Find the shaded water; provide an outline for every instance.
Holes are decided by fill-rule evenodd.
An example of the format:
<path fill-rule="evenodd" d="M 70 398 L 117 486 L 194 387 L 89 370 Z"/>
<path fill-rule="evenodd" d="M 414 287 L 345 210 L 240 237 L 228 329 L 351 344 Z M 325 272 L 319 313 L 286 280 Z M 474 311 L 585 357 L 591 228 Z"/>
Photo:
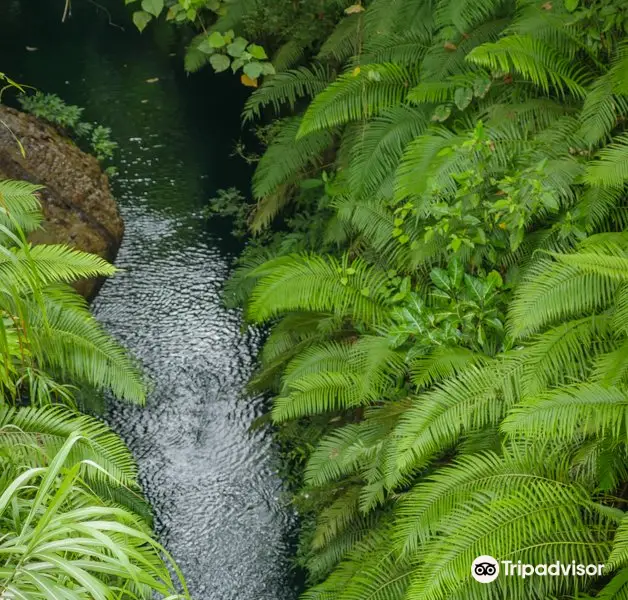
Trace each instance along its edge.
<path fill-rule="evenodd" d="M 130 26 L 125 33 L 107 24 L 108 19 L 91 4 L 74 2 L 74 17 L 64 25 L 59 22 L 62 3 L 13 0 L 3 11 L 4 24 L 0 24 L 0 71 L 87 108 L 85 116 L 111 126 L 120 145 L 118 164 L 120 172 L 113 185 L 127 228 L 116 264 L 126 270 L 104 285 L 93 307 L 98 319 L 141 360 L 154 385 L 145 409 L 115 404 L 108 409 L 107 420 L 126 439 L 138 461 L 144 489 L 155 510 L 157 533 L 183 569 L 194 597 L 199 600 L 291 600 L 295 595 L 288 565 L 292 516 L 279 500 L 282 486 L 276 474 L 277 460 L 268 432 L 248 433 L 249 424 L 262 412 L 262 400 L 241 397 L 243 386 L 252 369 L 258 341 L 255 334 L 241 334 L 239 313 L 221 307 L 220 291 L 237 249 L 224 223 L 209 222 L 200 211 L 217 188 L 235 185 L 245 190 L 249 174 L 228 157 L 233 139 L 239 135 L 239 112 L 243 92 L 232 77 L 212 77 L 208 72 L 189 80 L 181 73 L 181 58 L 169 56 L 171 45 L 167 28 L 141 37 Z M 28 53 L 25 45 L 39 49 Z"/>

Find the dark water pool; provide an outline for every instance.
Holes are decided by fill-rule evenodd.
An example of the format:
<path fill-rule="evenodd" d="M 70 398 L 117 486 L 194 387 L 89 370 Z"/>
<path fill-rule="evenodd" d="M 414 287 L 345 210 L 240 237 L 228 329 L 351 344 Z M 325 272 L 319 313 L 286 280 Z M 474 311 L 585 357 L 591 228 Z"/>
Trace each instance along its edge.
<path fill-rule="evenodd" d="M 219 292 L 238 249 L 225 223 L 210 222 L 201 212 L 209 197 L 220 187 L 247 187 L 250 174 L 240 161 L 229 158 L 233 140 L 240 135 L 239 113 L 244 92 L 233 78 L 204 74 L 190 78 L 183 75 L 180 56 L 170 56 L 176 46 L 168 27 L 139 36 L 118 13 L 112 19 L 127 31 L 109 25 L 109 17 L 92 2 L 73 0 L 73 18 L 61 25 L 62 1 L 15 0 L 1 3 L 0 71 L 87 108 L 85 116 L 111 127 L 120 146 L 118 161 L 119 175 L 113 184 L 126 224 L 126 234 L 116 264 L 126 271 L 105 284 L 94 304 L 95 313 L 105 326 L 140 358 L 154 385 L 146 409 L 112 404 L 107 419 L 129 444 L 139 462 L 142 483 L 155 511 L 157 532 L 180 565 L 197 600 L 291 600 L 296 596 L 289 567 L 290 539 L 294 523 L 290 510 L 280 500 L 283 485 L 276 474 L 277 458 L 268 432 L 249 433 L 250 422 L 263 411 L 262 399 L 243 397 L 242 388 L 252 369 L 258 341 L 255 334 L 241 334 L 239 313 L 222 308 Z"/>

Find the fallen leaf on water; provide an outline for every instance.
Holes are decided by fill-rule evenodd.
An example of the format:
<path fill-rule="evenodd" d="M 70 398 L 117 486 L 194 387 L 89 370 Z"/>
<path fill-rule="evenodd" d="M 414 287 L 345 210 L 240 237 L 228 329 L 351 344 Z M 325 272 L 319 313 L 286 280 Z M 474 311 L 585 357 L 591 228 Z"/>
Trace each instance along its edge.
<path fill-rule="evenodd" d="M 143 104 L 148 103 L 148 100 L 146 99 L 142 99 L 141 102 Z"/>
<path fill-rule="evenodd" d="M 350 6 L 343 11 L 348 15 L 360 13 L 365 11 L 364 7 L 362 5 L 358 3 Z"/>
<path fill-rule="evenodd" d="M 26 46 L 25 49 L 30 52 L 33 52 L 38 50 L 38 48 L 36 47 Z"/>
<path fill-rule="evenodd" d="M 249 87 L 253 87 L 257 88 L 258 87 L 258 83 L 257 79 L 254 79 L 245 74 L 241 74 L 241 83 L 246 86 Z"/>
<path fill-rule="evenodd" d="M 146 83 L 155 83 L 159 81 L 159 78 L 157 77 L 153 77 L 155 78 L 150 78 L 146 80 Z"/>

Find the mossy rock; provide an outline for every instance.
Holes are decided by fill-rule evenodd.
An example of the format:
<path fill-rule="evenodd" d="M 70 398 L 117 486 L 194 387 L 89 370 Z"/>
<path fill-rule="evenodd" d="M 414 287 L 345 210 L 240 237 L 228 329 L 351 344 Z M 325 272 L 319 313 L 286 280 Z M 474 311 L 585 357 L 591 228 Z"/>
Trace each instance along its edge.
<path fill-rule="evenodd" d="M 33 233 L 30 237 L 33 243 L 64 243 L 81 250 L 100 255 L 110 261 L 114 261 L 123 237 L 124 225 L 116 202 L 110 191 L 108 179 L 95 158 L 83 152 L 72 142 L 51 126 L 30 115 L 0 105 L 0 179 L 24 180 L 45 186 L 40 195 L 44 216 L 43 229 Z M 93 298 L 102 284 L 102 280 L 84 280 L 76 284 L 78 291 L 88 298 Z M 26 156 L 22 156 L 15 137 L 21 142 Z"/>

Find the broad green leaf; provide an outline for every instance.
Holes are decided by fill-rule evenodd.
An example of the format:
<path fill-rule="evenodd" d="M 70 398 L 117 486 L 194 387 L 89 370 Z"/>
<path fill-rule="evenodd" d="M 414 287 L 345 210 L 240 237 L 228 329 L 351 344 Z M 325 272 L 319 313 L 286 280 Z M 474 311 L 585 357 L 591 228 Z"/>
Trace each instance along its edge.
<path fill-rule="evenodd" d="M 252 79 L 257 79 L 261 75 L 263 70 L 262 65 L 258 62 L 251 62 L 244 65 L 243 70 L 246 75 Z"/>
<path fill-rule="evenodd" d="M 435 110 L 432 116 L 432 121 L 442 122 L 446 120 L 450 116 L 451 112 L 451 106 L 447 105 L 439 105 Z"/>
<path fill-rule="evenodd" d="M 141 5 L 143 10 L 148 13 L 156 17 L 158 17 L 162 11 L 164 7 L 164 0 L 142 0 Z"/>
<path fill-rule="evenodd" d="M 246 63 L 240 58 L 237 58 L 233 60 L 231 64 L 231 68 L 234 73 Z"/>
<path fill-rule="evenodd" d="M 255 44 L 250 44 L 247 50 L 253 57 L 259 60 L 263 60 L 268 58 L 268 57 L 263 47 Z"/>
<path fill-rule="evenodd" d="M 448 266 L 448 273 L 451 283 L 454 288 L 457 288 L 461 283 L 464 271 L 463 266 L 460 260 L 456 258 L 452 259 Z"/>
<path fill-rule="evenodd" d="M 210 44 L 208 39 L 206 38 L 198 44 L 197 49 L 205 54 L 211 55 L 215 53 L 217 49 Z"/>
<path fill-rule="evenodd" d="M 231 62 L 228 56 L 221 54 L 213 54 L 210 58 L 210 62 L 216 73 L 222 72 L 228 69 L 231 63 Z"/>
<path fill-rule="evenodd" d="M 224 36 L 219 32 L 215 31 L 209 36 L 207 40 L 209 45 L 214 48 L 220 48 L 225 46 L 226 42 Z"/>
<path fill-rule="evenodd" d="M 493 270 L 487 275 L 486 280 L 487 284 L 492 288 L 501 288 L 503 285 L 503 280 L 499 272 Z"/>
<path fill-rule="evenodd" d="M 247 40 L 241 37 L 237 37 L 233 42 L 228 45 L 227 51 L 231 57 L 237 58 L 241 57 L 248 43 Z"/>
<path fill-rule="evenodd" d="M 440 268 L 433 268 L 430 273 L 430 277 L 434 284 L 440 289 L 448 291 L 452 289 L 452 283 L 450 278 L 447 272 Z"/>
<path fill-rule="evenodd" d="M 262 71 L 263 75 L 272 75 L 276 74 L 275 68 L 273 64 L 270 62 L 259 63 L 262 65 Z"/>
<path fill-rule="evenodd" d="M 150 21 L 154 18 L 148 13 L 143 11 L 137 11 L 133 13 L 132 18 L 133 22 L 139 31 L 142 32 Z"/>
<path fill-rule="evenodd" d="M 460 110 L 464 110 L 471 102 L 473 98 L 473 91 L 469 88 L 457 88 L 455 92 L 454 99 L 455 104 Z"/>
<path fill-rule="evenodd" d="M 233 30 L 227 30 L 229 31 L 223 33 L 224 38 L 225 42 L 226 45 L 231 44 L 234 40 L 235 34 Z"/>
<path fill-rule="evenodd" d="M 564 3 L 565 9 L 570 12 L 574 12 L 577 8 L 579 4 L 579 0 L 565 0 Z"/>
<path fill-rule="evenodd" d="M 473 82 L 473 94 L 477 97 L 484 98 L 487 93 L 491 87 L 492 83 L 491 79 L 487 77 L 477 77 Z"/>

